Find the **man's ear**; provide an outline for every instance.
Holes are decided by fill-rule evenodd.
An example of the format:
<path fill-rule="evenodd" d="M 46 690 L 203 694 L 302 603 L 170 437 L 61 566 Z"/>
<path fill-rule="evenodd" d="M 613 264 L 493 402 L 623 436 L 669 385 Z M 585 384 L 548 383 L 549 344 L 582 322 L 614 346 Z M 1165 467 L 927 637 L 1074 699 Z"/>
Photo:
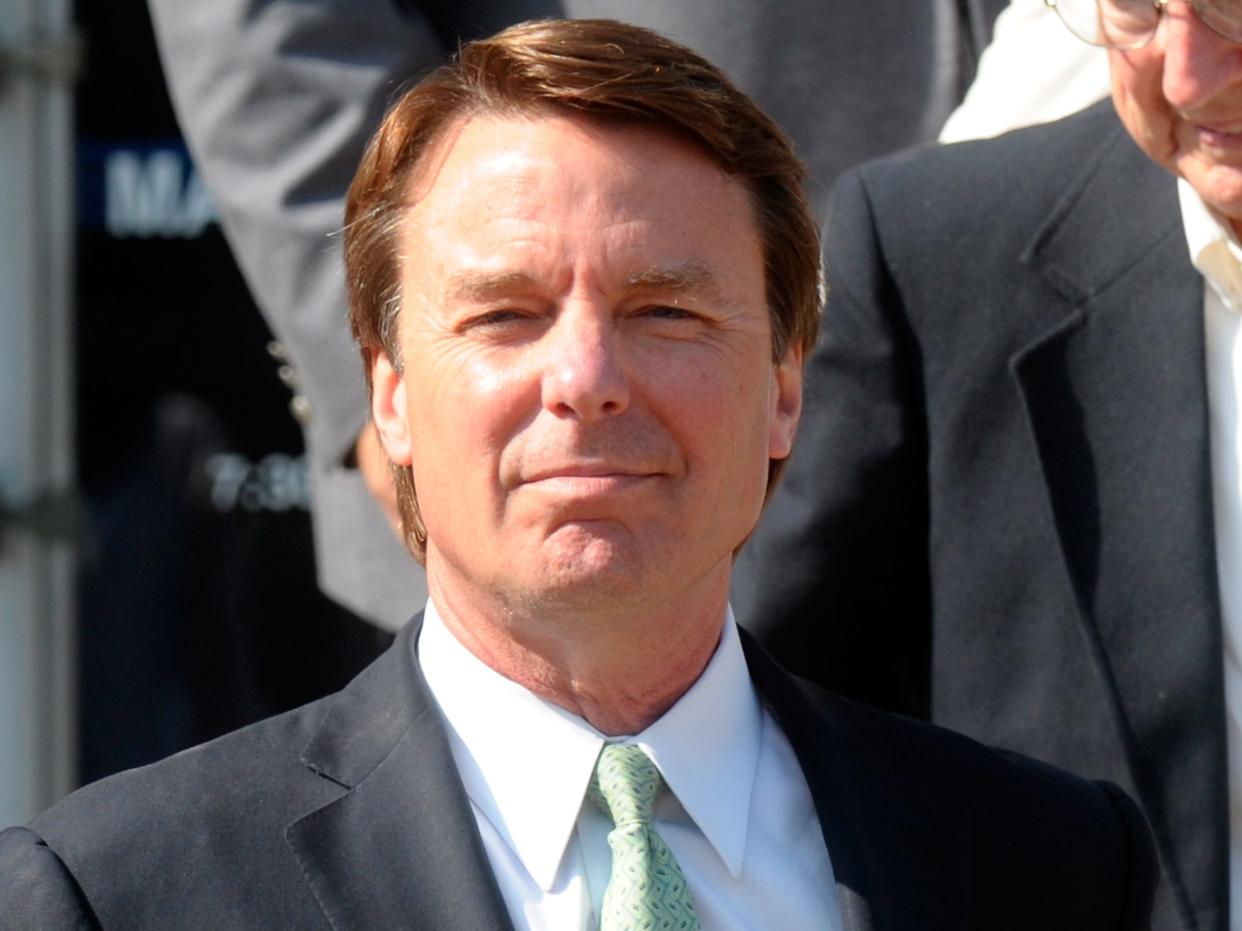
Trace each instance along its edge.
<path fill-rule="evenodd" d="M 802 407 L 803 387 L 803 348 L 801 343 L 790 347 L 774 368 L 774 407 L 769 426 L 769 459 L 784 459 L 790 455 Z"/>
<path fill-rule="evenodd" d="M 386 352 L 377 350 L 370 363 L 372 385 L 371 406 L 373 419 L 382 444 L 390 461 L 397 465 L 410 465 L 412 461 L 411 433 L 407 417 L 404 377 L 395 367 Z"/>

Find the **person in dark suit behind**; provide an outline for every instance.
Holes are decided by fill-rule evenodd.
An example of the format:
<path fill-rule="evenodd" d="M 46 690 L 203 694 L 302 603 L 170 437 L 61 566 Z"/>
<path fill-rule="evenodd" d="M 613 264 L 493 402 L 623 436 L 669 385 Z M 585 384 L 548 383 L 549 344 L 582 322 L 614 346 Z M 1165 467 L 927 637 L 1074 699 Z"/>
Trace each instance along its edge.
<path fill-rule="evenodd" d="M 785 673 L 735 627 L 727 600 L 732 556 L 751 530 L 793 440 L 801 404 L 802 359 L 819 326 L 819 250 L 796 159 L 778 128 L 703 58 L 653 33 L 607 20 L 527 23 L 465 47 L 458 60 L 401 97 L 372 141 L 350 191 L 344 236 L 352 325 L 363 351 L 377 429 L 396 473 L 405 538 L 426 565 L 431 597 L 392 648 L 340 693 L 150 766 L 84 788 L 24 827 L 0 833 L 0 910 L 7 928 L 591 928 L 1074 929 L 1145 929 L 1156 863 L 1140 813 L 1123 793 L 937 729 L 842 701 Z"/>
<path fill-rule="evenodd" d="M 1055 124 L 988 141 L 900 155 L 842 177 L 825 241 L 828 301 L 823 338 L 808 363 L 807 414 L 798 451 L 734 574 L 738 619 L 793 669 L 839 691 L 902 710 L 1079 772 L 1116 781 L 1137 797 L 1153 827 L 1165 879 L 1157 895 L 1155 926 L 1163 931 L 1242 927 L 1242 828 L 1230 820 L 1242 788 L 1238 647 L 1242 617 L 1242 522 L 1238 473 L 1239 229 L 1242 222 L 1242 34 L 1237 3 L 1167 4 L 1057 0 L 1058 12 L 1091 39 L 1134 47 L 1110 52 L 1113 100 Z"/>

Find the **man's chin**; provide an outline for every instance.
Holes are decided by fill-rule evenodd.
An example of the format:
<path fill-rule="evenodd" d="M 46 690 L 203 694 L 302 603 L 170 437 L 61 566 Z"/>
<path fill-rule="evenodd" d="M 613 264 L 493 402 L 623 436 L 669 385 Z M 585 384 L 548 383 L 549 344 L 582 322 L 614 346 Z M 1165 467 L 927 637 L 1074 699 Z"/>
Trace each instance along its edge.
<path fill-rule="evenodd" d="M 1210 207 L 1231 222 L 1236 230 L 1242 223 L 1242 160 L 1237 165 L 1200 157 L 1193 160 L 1188 160 L 1178 166 L 1178 172 Z"/>
<path fill-rule="evenodd" d="M 647 562 L 636 541 L 628 531 L 614 525 L 610 527 L 564 527 L 531 551 L 514 554 L 507 567 L 506 577 L 513 606 L 546 611 L 568 610 L 597 612 L 610 603 L 634 605 L 643 592 L 644 567 Z"/>
<path fill-rule="evenodd" d="M 645 559 L 632 535 L 627 530 L 616 528 L 593 528 L 589 532 L 572 534 L 572 539 L 559 539 L 545 551 L 540 576 L 549 593 L 562 593 L 567 598 L 578 592 L 593 592 L 596 596 L 613 591 L 630 595 L 640 590 Z"/>

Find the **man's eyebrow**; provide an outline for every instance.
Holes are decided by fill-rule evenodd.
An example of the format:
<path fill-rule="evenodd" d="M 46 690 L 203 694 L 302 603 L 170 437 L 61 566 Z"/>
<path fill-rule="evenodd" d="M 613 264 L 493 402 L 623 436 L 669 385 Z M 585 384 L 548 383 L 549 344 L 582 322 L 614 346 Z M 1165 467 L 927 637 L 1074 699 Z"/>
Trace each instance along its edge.
<path fill-rule="evenodd" d="M 697 262 L 689 262 L 667 267 L 652 267 L 629 275 L 622 284 L 626 291 L 653 290 L 667 292 L 695 293 L 710 301 L 719 301 L 722 297 L 722 291 L 715 277 L 707 267 Z M 446 284 L 446 294 L 454 298 L 480 301 L 535 289 L 537 284 L 534 278 L 522 271 L 491 272 L 487 271 L 469 270 L 458 272 L 450 276 Z"/>
<path fill-rule="evenodd" d="M 522 271 L 492 272 L 471 270 L 452 274 L 446 284 L 446 293 L 453 298 L 474 300 L 479 301 L 533 289 L 535 285 L 534 278 Z"/>
<path fill-rule="evenodd" d="M 632 274 L 624 282 L 626 290 L 655 290 L 669 292 L 685 292 L 696 293 L 710 301 L 715 302 L 722 300 L 722 291 L 715 277 L 707 267 L 697 262 L 689 262 L 669 267 L 656 267 Z"/>

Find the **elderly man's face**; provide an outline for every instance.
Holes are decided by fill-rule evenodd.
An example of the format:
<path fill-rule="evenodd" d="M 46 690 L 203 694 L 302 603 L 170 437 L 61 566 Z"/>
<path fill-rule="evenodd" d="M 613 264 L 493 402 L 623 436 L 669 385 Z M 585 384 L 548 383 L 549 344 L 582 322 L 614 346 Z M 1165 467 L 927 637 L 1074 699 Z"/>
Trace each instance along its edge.
<path fill-rule="evenodd" d="M 1206 201 L 1234 221 L 1242 220 L 1242 44 L 1223 39 L 1204 26 L 1187 2 L 1172 2 L 1165 9 L 1156 34 L 1147 46 L 1134 50 L 1116 50 L 1109 52 L 1114 101 L 1122 121 L 1140 146 L 1156 161 L 1187 180 Z"/>
<path fill-rule="evenodd" d="M 399 329 L 404 375 L 381 357 L 375 365 L 375 415 L 390 458 L 412 465 L 429 540 L 427 563 L 433 589 L 474 590 L 511 606 L 590 604 L 727 584 L 731 554 L 753 527 L 762 505 L 769 459 L 789 454 L 801 398 L 800 351 L 773 365 L 760 238 L 746 190 L 688 142 L 654 129 L 548 115 L 536 118 L 473 117 L 442 143 L 416 185 L 402 240 L 403 301 Z"/>

